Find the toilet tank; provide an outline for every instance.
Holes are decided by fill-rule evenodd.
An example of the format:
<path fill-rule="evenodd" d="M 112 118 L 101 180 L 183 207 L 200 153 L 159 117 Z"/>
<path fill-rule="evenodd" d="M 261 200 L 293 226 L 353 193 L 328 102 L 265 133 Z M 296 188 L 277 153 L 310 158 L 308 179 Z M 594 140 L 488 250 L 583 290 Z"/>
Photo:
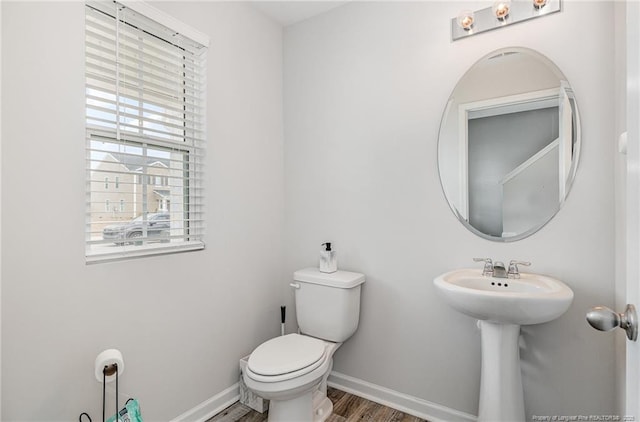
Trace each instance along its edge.
<path fill-rule="evenodd" d="M 366 280 L 364 274 L 345 271 L 337 271 L 333 273 L 322 273 L 316 268 L 308 268 L 294 272 L 295 290 L 295 303 L 297 320 L 301 333 L 318 338 L 334 342 L 344 342 L 356 331 L 359 321 L 361 284 Z"/>

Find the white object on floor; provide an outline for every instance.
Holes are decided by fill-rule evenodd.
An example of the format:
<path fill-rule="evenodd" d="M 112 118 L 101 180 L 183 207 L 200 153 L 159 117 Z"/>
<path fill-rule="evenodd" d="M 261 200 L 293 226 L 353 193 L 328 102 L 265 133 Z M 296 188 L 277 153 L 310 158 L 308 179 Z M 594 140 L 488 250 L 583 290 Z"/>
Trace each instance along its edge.
<path fill-rule="evenodd" d="M 250 356 L 246 356 L 239 361 L 240 372 L 239 381 L 239 394 L 240 396 L 239 401 L 243 404 L 260 413 L 263 413 L 268 410 L 269 406 L 269 400 L 264 399 L 248 389 L 243 379 L 243 373 L 245 372 L 249 357 Z"/>

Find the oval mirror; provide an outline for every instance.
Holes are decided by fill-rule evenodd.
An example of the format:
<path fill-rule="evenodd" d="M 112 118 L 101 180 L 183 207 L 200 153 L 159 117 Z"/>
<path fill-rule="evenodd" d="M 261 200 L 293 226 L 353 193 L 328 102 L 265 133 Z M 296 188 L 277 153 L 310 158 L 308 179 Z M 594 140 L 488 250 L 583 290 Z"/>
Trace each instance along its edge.
<path fill-rule="evenodd" d="M 519 240 L 533 234 L 551 220 L 561 207 L 568 193 L 577 168 L 580 146 L 580 126 L 577 105 L 572 89 L 559 68 L 550 60 L 531 49 L 511 47 L 494 51 L 476 62 L 464 75 L 453 90 L 442 117 L 438 145 L 438 163 L 440 179 L 446 199 L 457 218 L 472 232 L 486 239 L 503 242 Z"/>

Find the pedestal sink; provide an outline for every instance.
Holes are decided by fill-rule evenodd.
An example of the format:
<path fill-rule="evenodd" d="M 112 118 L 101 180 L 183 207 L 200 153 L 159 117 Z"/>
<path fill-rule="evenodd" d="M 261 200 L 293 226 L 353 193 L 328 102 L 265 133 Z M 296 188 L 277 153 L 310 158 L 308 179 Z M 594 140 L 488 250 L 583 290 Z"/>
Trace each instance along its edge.
<path fill-rule="evenodd" d="M 478 421 L 525 421 L 518 339 L 521 325 L 537 324 L 554 320 L 566 312 L 573 299 L 573 291 L 561 281 L 547 276 L 530 273 L 520 273 L 520 278 L 514 279 L 483 276 L 481 269 L 461 269 L 442 274 L 434 279 L 435 286 L 447 303 L 456 310 L 479 320 L 482 356 L 480 393 Z"/>

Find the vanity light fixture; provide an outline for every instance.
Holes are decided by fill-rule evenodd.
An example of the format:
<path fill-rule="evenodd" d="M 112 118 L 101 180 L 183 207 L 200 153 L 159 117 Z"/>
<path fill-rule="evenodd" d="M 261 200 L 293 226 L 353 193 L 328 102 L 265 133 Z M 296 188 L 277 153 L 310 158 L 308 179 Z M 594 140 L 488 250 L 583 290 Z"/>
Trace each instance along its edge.
<path fill-rule="evenodd" d="M 525 1 L 503 0 L 496 0 L 492 6 L 482 9 L 474 11 L 470 10 L 464 10 L 459 13 L 457 17 L 451 19 L 451 32 L 453 41 L 483 32 L 511 25 L 515 23 L 537 18 L 561 11 L 561 4 L 562 0 L 537 0 Z"/>

